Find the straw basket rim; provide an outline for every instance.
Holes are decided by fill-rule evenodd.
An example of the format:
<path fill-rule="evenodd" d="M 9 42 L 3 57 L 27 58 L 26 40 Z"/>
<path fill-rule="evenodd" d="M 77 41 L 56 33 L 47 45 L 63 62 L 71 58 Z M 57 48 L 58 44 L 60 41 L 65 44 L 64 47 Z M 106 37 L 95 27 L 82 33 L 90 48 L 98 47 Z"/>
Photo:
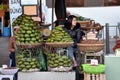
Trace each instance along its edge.
<path fill-rule="evenodd" d="M 100 43 L 92 43 L 94 44 L 90 43 L 79 43 L 77 44 L 80 51 L 84 51 L 82 52 L 88 51 L 92 51 L 96 52 L 101 51 L 104 47 L 104 43 L 102 42 Z"/>
<path fill-rule="evenodd" d="M 62 47 L 60 48 L 71 46 L 73 45 L 73 42 L 46 42 L 45 44 L 46 46 L 55 47 Z"/>
<path fill-rule="evenodd" d="M 16 46 L 23 48 L 34 48 L 39 46 L 43 43 L 32 43 L 32 44 L 20 43 L 21 44 L 16 43 Z"/>

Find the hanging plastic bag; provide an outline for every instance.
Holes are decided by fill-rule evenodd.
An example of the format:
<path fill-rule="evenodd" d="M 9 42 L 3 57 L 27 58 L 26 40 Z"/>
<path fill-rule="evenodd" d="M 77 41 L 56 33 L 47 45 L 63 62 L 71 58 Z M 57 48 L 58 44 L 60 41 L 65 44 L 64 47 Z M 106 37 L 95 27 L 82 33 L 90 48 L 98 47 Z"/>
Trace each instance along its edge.
<path fill-rule="evenodd" d="M 44 55 L 43 50 L 40 50 L 40 54 L 38 56 L 38 61 L 41 67 L 41 71 L 46 71 L 47 70 L 45 58 L 45 53 Z"/>

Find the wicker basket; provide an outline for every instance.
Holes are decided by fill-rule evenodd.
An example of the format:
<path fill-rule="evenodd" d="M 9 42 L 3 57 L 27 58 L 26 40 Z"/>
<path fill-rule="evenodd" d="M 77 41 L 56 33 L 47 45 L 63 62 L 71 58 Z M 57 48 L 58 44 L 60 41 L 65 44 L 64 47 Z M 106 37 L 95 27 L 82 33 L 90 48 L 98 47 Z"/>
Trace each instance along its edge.
<path fill-rule="evenodd" d="M 81 29 L 88 31 L 92 29 L 94 29 L 98 31 L 104 28 L 103 27 L 103 26 L 96 27 L 94 26 L 84 26 L 82 27 L 81 25 Z"/>
<path fill-rule="evenodd" d="M 16 46 L 19 48 L 24 48 L 22 49 L 27 48 L 33 48 L 37 47 L 41 45 L 41 43 L 28 44 L 17 44 L 16 42 Z"/>
<path fill-rule="evenodd" d="M 73 44 L 73 42 L 56 42 L 52 43 L 45 43 L 46 47 L 47 46 L 58 48 L 64 48 L 70 46 L 74 45 Z"/>
<path fill-rule="evenodd" d="M 88 30 L 94 29 L 98 31 L 102 29 L 103 29 L 103 25 L 102 27 L 99 23 L 95 23 L 95 21 L 93 20 L 89 20 L 91 21 L 77 21 L 80 25 L 81 23 L 81 29 L 82 29 L 86 31 L 90 31 Z"/>
<path fill-rule="evenodd" d="M 77 44 L 80 51 L 84 51 L 82 52 L 88 51 L 92 51 L 97 52 L 101 51 L 104 47 L 104 45 L 103 41 L 91 40 L 85 40 L 87 41 L 82 41 L 82 42 Z"/>

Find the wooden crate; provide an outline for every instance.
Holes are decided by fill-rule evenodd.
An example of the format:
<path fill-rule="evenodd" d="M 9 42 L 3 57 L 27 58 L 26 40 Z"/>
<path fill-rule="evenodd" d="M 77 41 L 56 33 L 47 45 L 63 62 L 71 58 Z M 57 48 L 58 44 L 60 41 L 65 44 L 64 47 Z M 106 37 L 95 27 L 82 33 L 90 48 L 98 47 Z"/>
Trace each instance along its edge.
<path fill-rule="evenodd" d="M 105 75 L 106 74 L 92 74 L 84 73 L 84 80 L 106 80 Z"/>

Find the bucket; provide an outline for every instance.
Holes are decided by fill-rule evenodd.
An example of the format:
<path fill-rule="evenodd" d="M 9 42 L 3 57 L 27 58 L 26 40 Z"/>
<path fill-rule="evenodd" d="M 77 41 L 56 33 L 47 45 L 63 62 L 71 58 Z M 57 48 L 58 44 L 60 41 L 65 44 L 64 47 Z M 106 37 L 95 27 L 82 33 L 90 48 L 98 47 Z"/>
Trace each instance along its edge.
<path fill-rule="evenodd" d="M 11 35 L 11 28 L 9 27 L 4 27 L 3 30 L 2 36 L 5 37 L 10 37 Z"/>

